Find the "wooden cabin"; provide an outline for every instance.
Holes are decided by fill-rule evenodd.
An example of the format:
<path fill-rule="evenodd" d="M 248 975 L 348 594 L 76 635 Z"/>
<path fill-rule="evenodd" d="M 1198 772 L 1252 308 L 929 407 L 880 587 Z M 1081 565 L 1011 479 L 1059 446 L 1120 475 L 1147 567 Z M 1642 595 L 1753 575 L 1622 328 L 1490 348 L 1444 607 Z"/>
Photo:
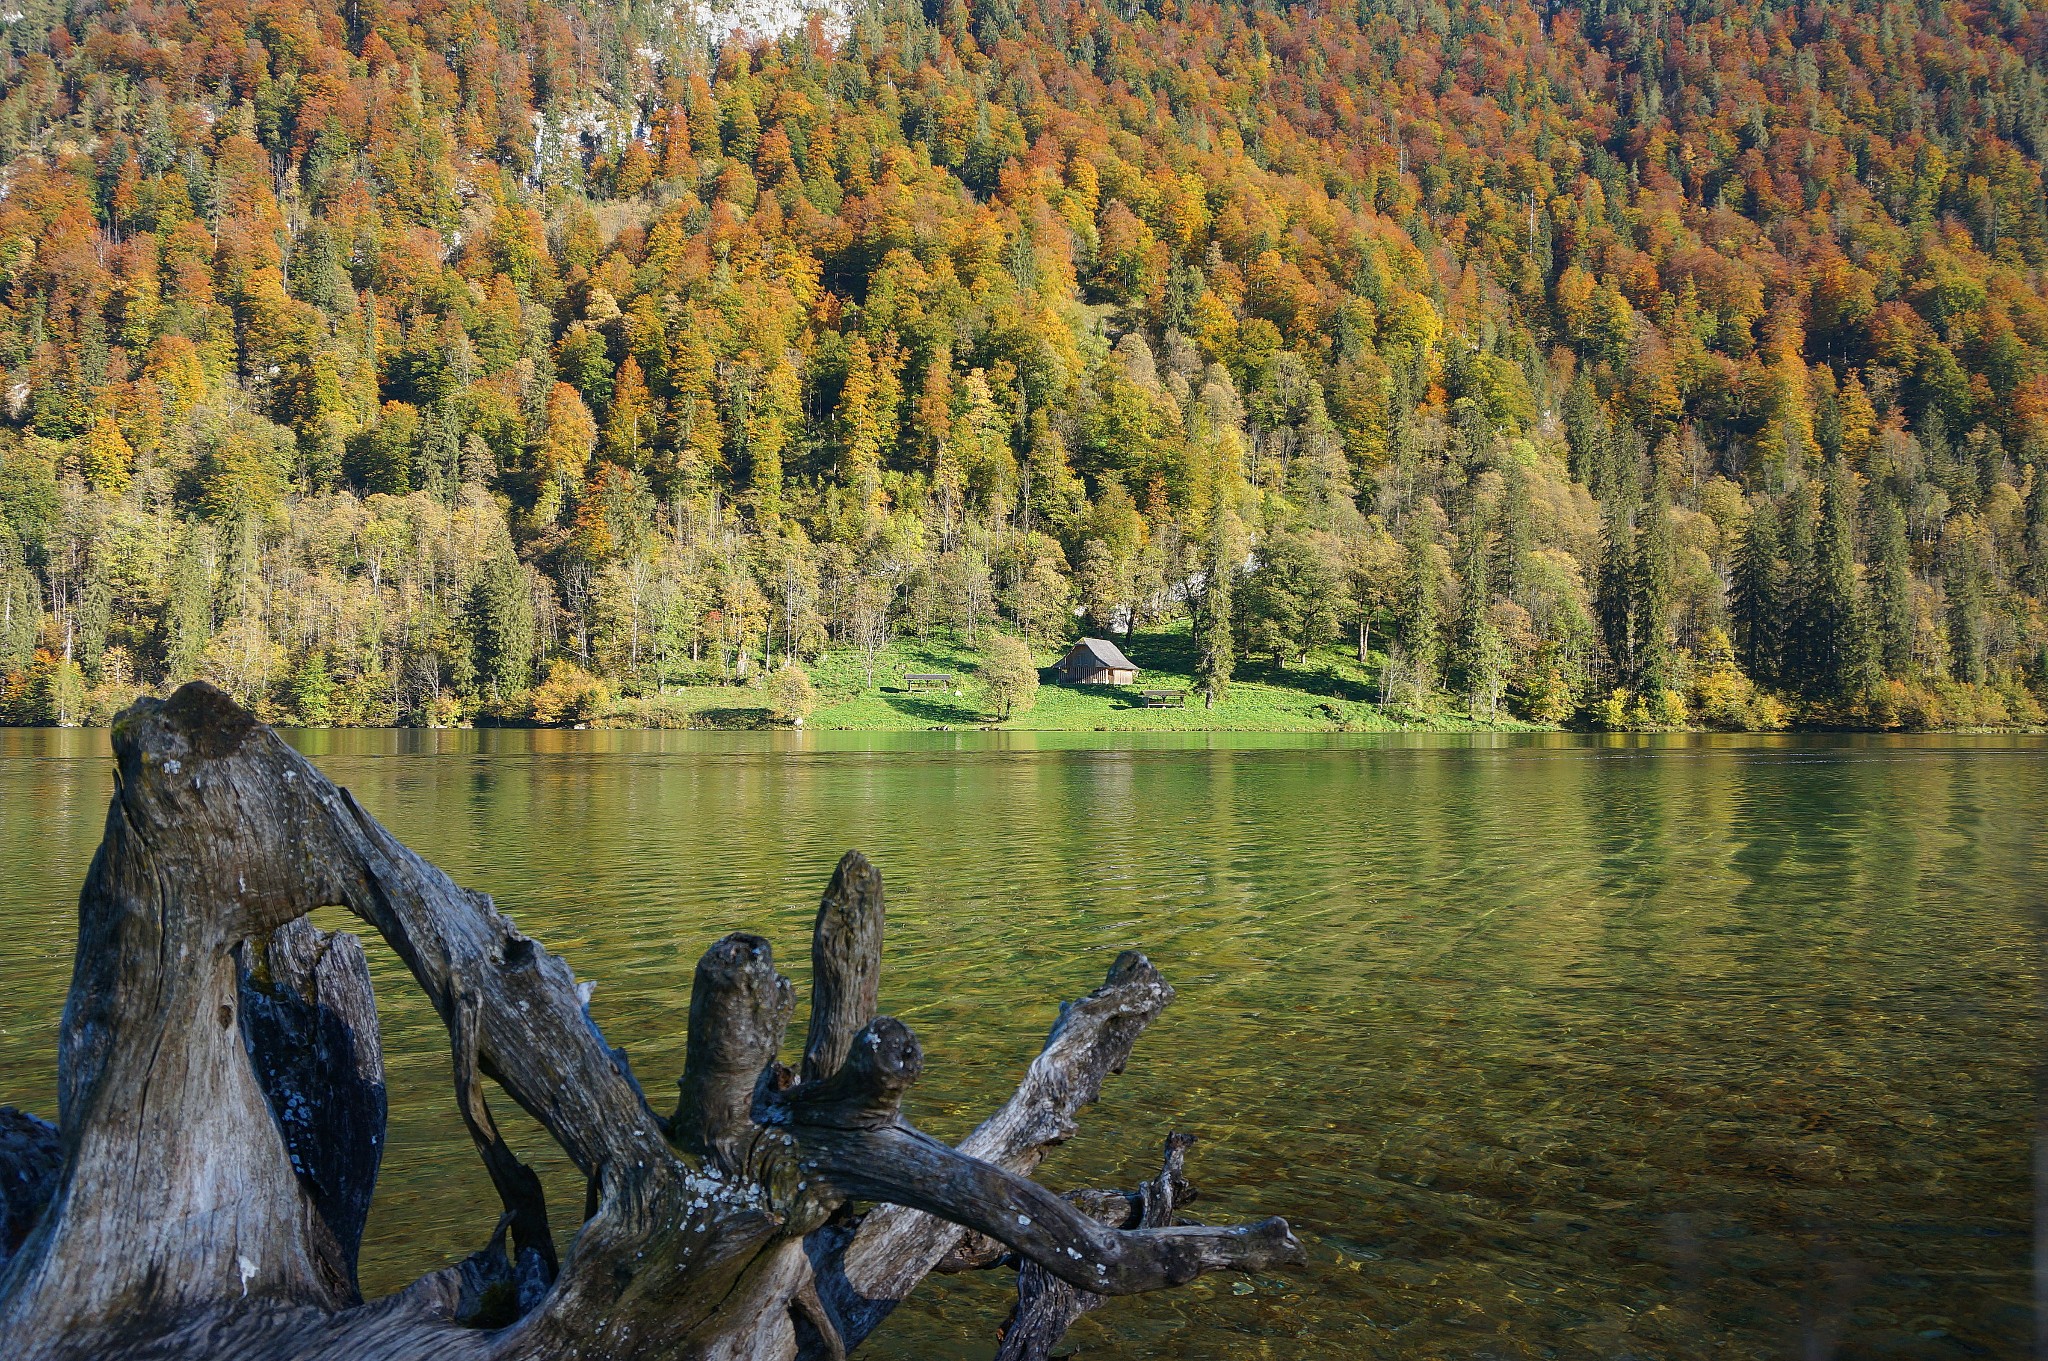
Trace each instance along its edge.
<path fill-rule="evenodd" d="M 1082 638 L 1055 667 L 1059 680 L 1066 684 L 1129 685 L 1135 682 L 1139 670 L 1114 643 L 1102 639 Z"/>

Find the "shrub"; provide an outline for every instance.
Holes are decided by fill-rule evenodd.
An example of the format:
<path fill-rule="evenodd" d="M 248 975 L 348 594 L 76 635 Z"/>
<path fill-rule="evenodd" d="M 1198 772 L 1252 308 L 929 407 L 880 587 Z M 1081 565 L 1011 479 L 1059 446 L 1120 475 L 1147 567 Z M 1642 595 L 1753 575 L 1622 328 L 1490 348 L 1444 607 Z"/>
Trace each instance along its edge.
<path fill-rule="evenodd" d="M 1625 731 L 1631 724 L 1630 708 L 1631 698 L 1628 690 L 1617 688 L 1607 696 L 1595 702 L 1590 709 L 1590 717 L 1598 726 L 1611 731 Z"/>
<path fill-rule="evenodd" d="M 1569 717 L 1576 705 L 1570 686 L 1560 671 L 1552 668 L 1529 684 L 1525 705 L 1525 716 L 1537 723 L 1559 724 Z"/>
<path fill-rule="evenodd" d="M 808 674 L 802 666 L 790 661 L 770 678 L 767 686 L 771 712 L 778 721 L 800 727 L 816 706 L 817 696 Z"/>
<path fill-rule="evenodd" d="M 1786 705 L 1777 697 L 1759 692 L 1750 703 L 1748 727 L 1753 731 L 1777 731 L 1786 727 L 1789 720 L 1789 713 Z"/>
<path fill-rule="evenodd" d="M 546 678 L 533 694 L 532 713 L 536 723 L 554 726 L 568 726 L 589 721 L 600 713 L 610 700 L 610 691 L 603 681 L 563 658 L 550 663 Z"/>
<path fill-rule="evenodd" d="M 1687 725 L 1689 717 L 1687 706 L 1683 696 L 1676 689 L 1664 688 L 1649 697 L 1649 712 L 1652 720 L 1657 726 L 1681 728 Z"/>

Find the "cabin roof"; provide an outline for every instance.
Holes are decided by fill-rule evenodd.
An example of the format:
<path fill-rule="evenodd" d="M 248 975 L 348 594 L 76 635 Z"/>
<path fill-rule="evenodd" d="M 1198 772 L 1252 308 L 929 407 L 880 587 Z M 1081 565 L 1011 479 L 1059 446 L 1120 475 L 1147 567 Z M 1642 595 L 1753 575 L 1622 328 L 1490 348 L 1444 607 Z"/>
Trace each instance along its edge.
<path fill-rule="evenodd" d="M 1099 668 L 1137 670 L 1136 664 L 1126 657 L 1114 643 L 1107 640 L 1094 638 L 1083 638 L 1077 642 L 1067 656 L 1067 662 L 1091 661 Z"/>

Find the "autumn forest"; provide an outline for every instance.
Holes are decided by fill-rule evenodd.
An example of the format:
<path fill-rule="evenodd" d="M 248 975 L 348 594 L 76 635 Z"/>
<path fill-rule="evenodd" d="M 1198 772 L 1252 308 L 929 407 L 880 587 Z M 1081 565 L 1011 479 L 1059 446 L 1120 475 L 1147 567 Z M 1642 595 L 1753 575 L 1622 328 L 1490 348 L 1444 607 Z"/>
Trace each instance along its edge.
<path fill-rule="evenodd" d="M 402 724 L 595 720 L 616 702 L 657 723 L 673 690 L 785 678 L 835 652 L 873 657 L 898 639 L 1023 640 L 1041 663 L 1078 634 L 1180 638 L 1197 695 L 1213 702 L 1253 660 L 1280 675 L 1325 653 L 1352 659 L 1389 709 L 1613 728 L 2039 726 L 2048 689 L 2048 10 L 2032 0 L 1589 0 L 1583 5 L 1406 0 L 1281 5 L 1240 0 L 882 0 L 751 35 L 641 0 L 19 0 L 0 27 L 0 717 L 19 724 L 101 722 L 136 695 L 202 675 L 281 723 Z"/>

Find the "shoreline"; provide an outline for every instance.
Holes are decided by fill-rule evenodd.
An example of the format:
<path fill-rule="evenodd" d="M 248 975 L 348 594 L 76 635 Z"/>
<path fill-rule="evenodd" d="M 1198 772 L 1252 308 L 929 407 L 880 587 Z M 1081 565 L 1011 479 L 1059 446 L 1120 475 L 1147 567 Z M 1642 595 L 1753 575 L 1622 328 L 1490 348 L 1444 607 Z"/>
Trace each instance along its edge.
<path fill-rule="evenodd" d="M 960 640 L 898 638 L 869 658 L 853 648 L 830 647 L 802 664 L 800 722 L 793 723 L 765 662 L 748 679 L 700 677 L 691 682 L 619 694 L 607 680 L 562 659 L 536 689 L 504 702 L 448 693 L 401 704 L 384 677 L 370 684 L 330 687 L 314 708 L 295 702 L 285 685 L 239 697 L 272 725 L 314 730 L 426 731 L 498 728 L 635 731 L 893 733 L 942 732 L 1520 735 L 1525 734 L 2048 734 L 2038 699 L 2008 700 L 1990 691 L 1938 685 L 1928 702 L 1832 706 L 1759 696 L 1751 703 L 1714 705 L 1701 694 L 1675 694 L 1656 710 L 1618 690 L 1610 701 L 1573 699 L 1568 716 L 1516 718 L 1504 703 L 1493 716 L 1475 717 L 1454 696 L 1436 691 L 1426 703 L 1382 702 L 1385 654 L 1375 651 L 1362 663 L 1351 646 L 1331 641 L 1286 664 L 1247 658 L 1213 707 L 1205 706 L 1196 686 L 1193 643 L 1181 627 L 1146 633 L 1136 649 L 1140 678 L 1128 685 L 1069 685 L 1056 680 L 1057 649 L 1033 648 L 1039 684 L 1007 720 L 994 721 L 977 673 L 984 659 L 977 647 Z M 156 690 L 100 694 L 68 723 L 8 723 L 20 727 L 106 727 L 130 700 Z M 1146 703 L 1146 691 L 1177 693 L 1185 702 L 1164 706 Z"/>
<path fill-rule="evenodd" d="M 1369 725 L 1309 725 L 1204 723 L 1091 725 L 1023 722 L 934 724 L 810 723 L 794 725 L 771 720 L 647 723 L 627 722 L 608 717 L 580 723 L 491 722 L 444 724 L 361 723 L 312 725 L 279 720 L 273 726 L 299 732 L 482 732 L 753 733 L 792 736 L 840 735 L 975 734 L 1329 736 L 1499 736 L 1641 737 L 1648 736 L 1819 737 L 2001 736 L 2048 737 L 2048 727 L 2029 725 L 1921 727 L 1882 727 L 1836 724 L 1790 724 L 1775 728 L 1735 728 L 1694 725 L 1614 729 L 1519 722 L 1496 723 L 1441 717 L 1432 721 L 1390 721 Z M 111 722 L 59 724 L 0 723 L 0 732 L 107 731 Z"/>

